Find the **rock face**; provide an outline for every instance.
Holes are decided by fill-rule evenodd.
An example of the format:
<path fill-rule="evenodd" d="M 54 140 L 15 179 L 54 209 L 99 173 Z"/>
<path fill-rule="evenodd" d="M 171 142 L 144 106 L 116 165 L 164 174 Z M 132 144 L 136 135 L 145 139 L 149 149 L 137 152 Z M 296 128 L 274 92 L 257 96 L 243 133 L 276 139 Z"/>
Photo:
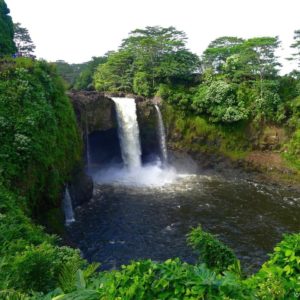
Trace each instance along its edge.
<path fill-rule="evenodd" d="M 72 199 L 72 203 L 74 208 L 83 204 L 87 202 L 92 198 L 93 194 L 93 182 L 92 178 L 85 174 L 85 172 L 81 169 L 75 171 L 72 177 L 72 179 L 69 185 L 70 194 Z"/>
<path fill-rule="evenodd" d="M 154 155 L 159 156 L 159 150 L 157 132 L 157 118 L 155 109 L 152 101 L 134 95 L 118 94 L 106 94 L 93 91 L 75 91 L 69 93 L 76 115 L 81 135 L 86 144 L 86 133 L 90 134 L 91 152 L 95 162 L 103 164 L 103 160 L 105 157 L 108 163 L 111 158 L 108 154 L 114 155 L 112 149 L 116 149 L 116 143 L 120 143 L 116 139 L 117 122 L 115 106 L 114 102 L 111 99 L 111 97 L 124 97 L 135 98 L 137 106 L 137 115 L 139 126 L 143 160 L 146 161 Z M 105 149 L 110 149 L 107 154 Z"/>
<path fill-rule="evenodd" d="M 159 144 L 157 124 L 157 114 L 154 106 L 152 100 L 146 100 L 144 101 L 137 101 L 137 115 L 139 126 L 142 151 L 143 161 L 146 162 L 153 159 L 153 156 L 159 156 Z"/>
<path fill-rule="evenodd" d="M 261 133 L 260 137 L 257 144 L 258 144 L 258 149 L 264 151 L 269 151 L 280 150 L 283 144 L 287 141 L 287 137 L 285 133 L 283 128 L 281 128 L 274 126 L 266 126 Z"/>
<path fill-rule="evenodd" d="M 104 131 L 112 128 L 116 128 L 117 126 L 115 107 L 113 101 L 103 93 L 92 91 L 81 91 L 77 92 L 70 92 L 69 96 L 72 102 L 74 108 L 80 130 L 84 134 L 87 129 L 89 133 L 95 131 Z"/>

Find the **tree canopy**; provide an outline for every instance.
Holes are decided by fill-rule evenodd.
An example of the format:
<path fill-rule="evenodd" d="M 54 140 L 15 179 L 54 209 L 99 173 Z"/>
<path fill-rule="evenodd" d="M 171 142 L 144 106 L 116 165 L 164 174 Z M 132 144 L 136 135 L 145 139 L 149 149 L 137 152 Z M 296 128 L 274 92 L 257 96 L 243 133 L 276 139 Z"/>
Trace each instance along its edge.
<path fill-rule="evenodd" d="M 203 63 L 204 68 L 212 68 L 216 72 L 221 72 L 224 64 L 229 57 L 238 53 L 241 51 L 241 46 L 245 40 L 237 37 L 225 36 L 216 39 L 210 43 L 208 47 L 204 52 L 202 57 Z"/>
<path fill-rule="evenodd" d="M 294 51 L 291 58 L 290 59 L 297 61 L 298 67 L 300 67 L 300 29 L 294 31 L 294 38 L 293 36 L 294 41 L 291 47 Z"/>
<path fill-rule="evenodd" d="M 31 38 L 28 30 L 24 27 L 22 27 L 20 23 L 14 23 L 14 41 L 17 48 L 18 54 L 19 56 L 28 57 L 34 57 L 34 51 L 36 47 L 33 42 Z"/>
<path fill-rule="evenodd" d="M 14 30 L 12 18 L 9 15 L 10 11 L 7 6 L 4 0 L 0 0 L 0 56 L 7 55 L 11 55 L 15 53 L 16 49 L 13 39 L 14 37 Z"/>
<path fill-rule="evenodd" d="M 147 27 L 144 29 L 137 29 L 131 32 L 128 38 L 124 39 L 118 52 L 109 53 L 107 62 L 99 66 L 94 78 L 96 88 L 100 90 L 123 91 L 128 91 L 132 90 L 137 93 L 146 96 L 154 95 L 160 84 L 182 79 L 188 80 L 189 76 L 199 68 L 199 60 L 198 56 L 190 52 L 186 47 L 186 36 L 184 32 L 176 30 L 174 27 L 165 28 L 156 26 L 157 27 Z"/>
<path fill-rule="evenodd" d="M 275 52 L 279 45 L 279 41 L 277 37 L 257 37 L 246 40 L 236 37 L 229 37 L 225 36 L 217 39 L 210 43 L 208 47 L 204 52 L 202 57 L 204 69 L 211 68 L 216 73 L 221 74 L 225 74 L 232 79 L 241 80 L 252 78 L 253 79 L 258 76 L 269 77 L 275 76 L 278 72 L 277 68 L 279 65 Z"/>

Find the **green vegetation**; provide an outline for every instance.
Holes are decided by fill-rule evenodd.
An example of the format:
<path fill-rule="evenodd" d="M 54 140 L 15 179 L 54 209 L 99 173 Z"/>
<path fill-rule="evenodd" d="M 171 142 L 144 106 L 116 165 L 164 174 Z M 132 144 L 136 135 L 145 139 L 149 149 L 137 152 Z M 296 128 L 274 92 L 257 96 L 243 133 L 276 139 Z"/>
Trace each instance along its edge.
<path fill-rule="evenodd" d="M 300 66 L 300 30 L 295 30 L 294 33 L 294 43 L 290 47 L 294 49 L 294 53 L 293 53 L 291 58 L 288 59 L 293 60 L 297 61 L 298 65 L 299 68 Z"/>
<path fill-rule="evenodd" d="M 81 72 L 83 71 L 87 63 L 77 64 L 69 64 L 63 60 L 59 60 L 53 63 L 56 67 L 56 69 L 59 75 L 63 78 L 64 82 L 65 88 L 70 89 L 72 88 Z"/>
<path fill-rule="evenodd" d="M 275 247 L 274 251 L 269 260 L 264 264 L 259 272 L 246 280 L 247 285 L 256 289 L 256 295 L 258 299 L 299 299 L 300 291 L 300 283 L 299 279 L 300 267 L 300 234 L 294 234 L 292 235 L 286 235 L 283 240 Z"/>
<path fill-rule="evenodd" d="M 7 57 L 0 60 L 0 274 L 0 299 L 54 299 L 58 300 L 79 299 L 127 300 L 132 299 L 266 299 L 274 300 L 299 299 L 300 291 L 299 279 L 300 269 L 300 234 L 287 235 L 275 248 L 274 252 L 258 273 L 245 279 L 238 260 L 230 249 L 212 235 L 197 227 L 188 236 L 188 242 L 199 255 L 199 262 L 194 266 L 174 258 L 161 263 L 148 260 L 134 262 L 117 270 L 97 273 L 98 264 L 89 264 L 80 257 L 79 250 L 59 246 L 60 240 L 55 236 L 46 234 L 33 220 L 39 211 L 55 207 L 59 204 L 64 183 L 68 181 L 70 172 L 80 161 L 82 145 L 77 130 L 73 111 L 62 82 L 53 65 L 27 58 L 14 59 Z M 245 40 L 234 37 L 222 37 L 212 42 L 202 57 L 203 72 L 200 72 L 200 58 L 186 49 L 184 33 L 173 28 L 149 27 L 132 31 L 119 50 L 81 65 L 69 65 L 64 62 L 56 62 L 57 68 L 71 87 L 89 89 L 95 86 L 98 90 L 134 92 L 147 97 L 159 95 L 168 103 L 164 108 L 168 126 L 173 126 L 172 131 L 177 137 L 178 148 L 188 144 L 192 151 L 219 151 L 233 158 L 243 157 L 250 147 L 248 138 L 244 133 L 256 122 L 263 125 L 269 123 L 285 126 L 290 138 L 285 146 L 285 157 L 294 165 L 299 166 L 300 132 L 299 124 L 300 88 L 298 71 L 280 78 L 277 73 L 278 64 L 274 52 L 278 45 L 277 38 L 268 37 Z M 0 0 L 0 56 L 11 56 L 16 50 L 14 42 L 14 28 L 5 2 Z M 18 33 L 19 28 L 15 27 L 16 39 L 25 40 L 26 30 Z M 295 31 L 295 43 L 291 46 L 299 52 L 299 31 Z M 24 53 L 29 55 L 33 48 L 29 41 Z"/>
<path fill-rule="evenodd" d="M 213 270 L 218 273 L 222 273 L 226 271 L 230 266 L 237 264 L 237 259 L 234 254 L 232 250 L 218 240 L 211 234 L 203 231 L 200 225 L 199 227 L 193 229 L 188 235 L 188 239 L 187 240 L 189 245 L 199 253 L 200 262 L 202 262 L 206 264 L 208 268 Z"/>
<path fill-rule="evenodd" d="M 69 101 L 65 94 L 60 78 L 56 74 L 54 68 L 42 61 L 35 61 L 24 58 L 13 60 L 5 60 L 1 62 L 0 69 L 0 126 L 1 130 L 0 141 L 1 146 L 0 153 L 0 171 L 6 186 L 17 187 L 20 192 L 27 197 L 28 206 L 32 207 L 36 205 L 55 201 L 58 197 L 61 187 L 70 171 L 80 159 L 81 144 L 78 134 L 73 110 Z"/>
<path fill-rule="evenodd" d="M 9 294 L 5 299 L 19 299 L 12 289 L 18 290 L 18 293 L 34 291 L 49 291 L 58 285 L 57 275 L 66 265 L 73 264 L 83 267 L 84 261 L 80 258 L 79 251 L 64 247 L 56 246 L 58 239 L 43 232 L 42 228 L 34 224 L 29 217 L 37 214 L 42 210 L 59 205 L 63 186 L 73 168 L 80 162 L 81 152 L 81 142 L 78 135 L 74 113 L 69 100 L 66 96 L 62 83 L 55 71 L 54 67 L 42 61 L 34 61 L 27 58 L 9 59 L 0 60 L 0 200 L 0 285 L 1 295 Z"/>
<path fill-rule="evenodd" d="M 101 300 L 160 299 L 184 299 L 188 300 L 205 299 L 244 299 L 297 300 L 300 290 L 299 280 L 300 244 L 300 236 L 296 234 L 284 237 L 283 241 L 277 245 L 269 260 L 264 264 L 259 272 L 248 278 L 244 278 L 239 262 L 231 250 L 219 241 L 212 235 L 203 231 L 200 227 L 196 227 L 188 236 L 189 243 L 200 253 L 199 263 L 195 265 L 188 264 L 177 259 L 169 259 L 162 263 L 154 262 L 150 260 L 136 261 L 118 270 L 95 273 L 96 265 L 92 265 L 84 271 L 77 267 L 70 265 L 61 272 L 59 288 L 44 296 L 40 294 L 37 299 L 56 299 L 69 300 L 78 299 Z"/>
<path fill-rule="evenodd" d="M 164 28 L 160 27 L 147 27 L 144 29 L 139 29 L 132 31 L 127 39 L 124 39 L 119 51 L 109 53 L 106 63 L 100 65 L 97 70 L 94 77 L 96 90 L 117 92 L 120 91 L 131 92 L 148 97 L 152 96 L 157 92 L 160 83 L 168 83 L 192 80 L 193 76 L 192 73 L 196 71 L 199 67 L 199 58 L 194 54 L 187 50 L 185 46 L 186 37 L 183 32 L 177 30 L 173 27 Z"/>
<path fill-rule="evenodd" d="M 4 0 L 0 0 L 0 57 L 7 55 L 11 55 L 15 53 L 16 51 L 16 47 L 13 40 L 14 36 L 14 28 L 12 19 L 9 15 L 10 11 L 7 6 Z"/>
<path fill-rule="evenodd" d="M 29 32 L 26 28 L 22 27 L 20 23 L 15 23 L 14 26 L 14 41 L 17 48 L 17 50 L 18 56 L 27 57 L 34 57 L 33 53 L 34 53 L 35 48 L 36 48 L 30 36 Z"/>
<path fill-rule="evenodd" d="M 64 80 L 66 89 L 85 90 L 95 90 L 94 86 L 93 77 L 97 67 L 107 61 L 107 56 L 103 56 L 101 57 L 93 57 L 91 61 L 79 64 L 70 64 L 62 60 L 59 60 L 54 63 L 56 67 L 58 73 Z"/>
<path fill-rule="evenodd" d="M 186 115 L 181 111 L 175 110 L 173 106 L 165 104 L 163 108 L 164 119 L 169 132 L 172 132 L 172 147 L 176 149 L 181 149 L 197 153 L 216 153 L 224 155 L 234 160 L 244 158 L 249 151 L 251 146 L 248 138 L 245 133 L 247 124 L 244 122 L 240 122 L 232 126 L 229 124 L 210 123 L 207 117 L 201 116 Z"/>
<path fill-rule="evenodd" d="M 91 61 L 85 63 L 80 74 L 76 77 L 73 87 L 76 90 L 94 90 L 93 77 L 94 74 L 97 67 L 107 61 L 107 56 L 102 56 L 104 57 L 93 57 Z"/>

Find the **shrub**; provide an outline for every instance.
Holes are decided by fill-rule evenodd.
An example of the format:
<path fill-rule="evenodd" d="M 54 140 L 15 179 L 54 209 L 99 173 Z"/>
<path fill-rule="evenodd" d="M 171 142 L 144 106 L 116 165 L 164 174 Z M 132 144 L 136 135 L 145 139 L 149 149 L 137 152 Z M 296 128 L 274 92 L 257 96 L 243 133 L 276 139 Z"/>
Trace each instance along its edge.
<path fill-rule="evenodd" d="M 22 291 L 31 291 L 29 290 L 47 292 L 54 288 L 58 285 L 58 277 L 64 266 L 70 264 L 75 265 L 79 268 L 83 266 L 83 261 L 80 257 L 79 250 L 74 250 L 67 247 L 57 247 L 44 242 L 38 246 L 27 246 L 23 252 L 19 253 L 14 257 L 12 270 L 14 285 L 15 288 Z"/>
<path fill-rule="evenodd" d="M 133 90 L 136 94 L 144 96 L 149 97 L 152 95 L 152 88 L 150 79 L 148 74 L 144 72 L 137 72 L 134 77 L 133 82 Z"/>
<path fill-rule="evenodd" d="M 208 267 L 213 269 L 219 272 L 223 272 L 228 269 L 229 266 L 236 264 L 237 259 L 232 250 L 225 245 L 217 239 L 211 234 L 203 231 L 200 225 L 197 227 L 192 229 L 192 231 L 188 234 L 188 238 L 187 240 L 189 245 L 198 252 L 200 261 L 205 263 Z"/>
<path fill-rule="evenodd" d="M 221 80 L 214 81 L 209 85 L 200 85 L 198 89 L 193 98 L 193 107 L 198 114 L 205 113 L 209 115 L 210 121 L 215 122 L 221 122 L 228 123 L 240 121 L 248 118 L 248 112 L 243 101 L 237 101 L 236 90 L 236 86 L 232 84 L 227 83 Z"/>
<path fill-rule="evenodd" d="M 259 299 L 287 299 L 294 300 L 299 299 L 300 295 L 300 234 L 293 234 L 289 235 L 285 235 L 283 240 L 274 248 L 274 251 L 271 255 L 269 260 L 264 264 L 259 272 L 246 281 L 248 285 L 256 289 L 256 293 Z"/>

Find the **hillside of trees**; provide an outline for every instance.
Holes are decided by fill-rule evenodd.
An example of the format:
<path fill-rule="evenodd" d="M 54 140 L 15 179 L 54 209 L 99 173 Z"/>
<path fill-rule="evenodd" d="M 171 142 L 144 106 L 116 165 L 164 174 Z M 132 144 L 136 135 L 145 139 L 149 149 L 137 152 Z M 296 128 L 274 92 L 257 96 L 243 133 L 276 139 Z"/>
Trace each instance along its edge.
<path fill-rule="evenodd" d="M 133 93 L 147 97 L 159 96 L 175 110 L 180 111 L 182 119 L 194 121 L 196 117 L 203 117 L 207 124 L 230 128 L 249 122 L 260 124 L 269 123 L 284 127 L 289 135 L 285 156 L 294 167 L 300 168 L 300 81 L 299 70 L 283 76 L 278 75 L 280 66 L 275 54 L 279 44 L 277 37 L 262 37 L 245 40 L 237 37 L 222 37 L 212 42 L 200 58 L 186 48 L 186 34 L 173 28 L 149 27 L 132 31 L 116 52 L 110 52 L 103 57 L 96 57 L 82 67 L 75 66 L 75 71 L 61 62 L 56 65 L 34 59 L 31 55 L 34 48 L 31 40 L 27 40 L 29 49 L 15 42 L 14 26 L 5 2 L 0 0 L 0 262 L 0 298 L 9 300 L 46 299 L 66 300 L 70 299 L 192 299 L 299 299 L 300 249 L 300 234 L 286 235 L 257 273 L 247 277 L 233 251 L 211 234 L 203 231 L 201 227 L 194 228 L 186 239 L 199 256 L 198 264 L 192 265 L 173 258 L 161 263 L 148 260 L 134 262 L 117 270 L 97 272 L 99 264 L 89 264 L 81 258 L 78 250 L 61 245 L 61 241 L 57 236 L 46 234 L 44 229 L 35 223 L 35 212 L 53 205 L 59 205 L 64 185 L 68 181 L 73 168 L 80 163 L 82 147 L 72 106 L 66 94 L 65 85 L 57 72 L 68 73 L 69 87 L 81 89 L 96 89 L 100 91 Z M 292 59 L 297 60 L 300 68 L 300 30 L 295 30 L 294 55 Z M 15 57 L 18 50 L 24 51 L 22 57 Z M 21 40 L 25 41 L 27 33 L 23 31 Z"/>

